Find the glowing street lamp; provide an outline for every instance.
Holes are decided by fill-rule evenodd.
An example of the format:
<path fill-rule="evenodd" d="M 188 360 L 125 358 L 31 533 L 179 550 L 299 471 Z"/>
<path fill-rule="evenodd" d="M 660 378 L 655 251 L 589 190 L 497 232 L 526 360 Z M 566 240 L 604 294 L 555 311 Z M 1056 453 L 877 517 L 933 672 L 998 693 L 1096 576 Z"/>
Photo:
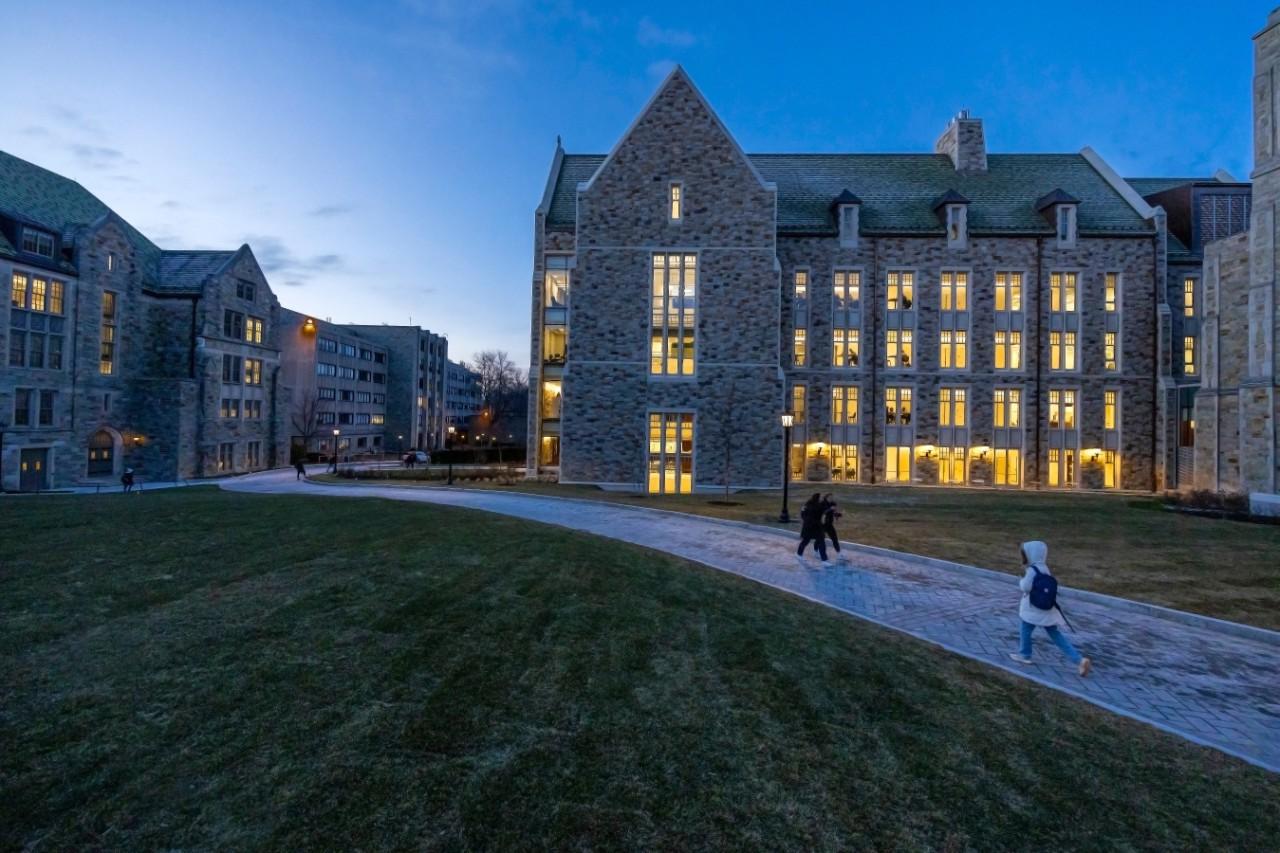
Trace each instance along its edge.
<path fill-rule="evenodd" d="M 778 520 L 782 523 L 791 523 L 788 509 L 789 487 L 789 453 L 791 442 L 791 430 L 794 424 L 794 415 L 788 411 L 781 415 L 781 422 L 784 429 L 783 468 L 783 491 L 781 512 Z"/>
<path fill-rule="evenodd" d="M 336 475 L 338 472 L 338 458 L 340 428 L 334 428 L 333 431 L 334 441 L 333 464 L 333 471 Z"/>

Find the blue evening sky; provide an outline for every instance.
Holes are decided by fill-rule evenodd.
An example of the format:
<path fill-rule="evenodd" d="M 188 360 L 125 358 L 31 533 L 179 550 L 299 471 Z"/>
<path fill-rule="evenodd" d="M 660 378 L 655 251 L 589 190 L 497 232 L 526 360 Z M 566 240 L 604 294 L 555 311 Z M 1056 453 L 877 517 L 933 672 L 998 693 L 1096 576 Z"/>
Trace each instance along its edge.
<path fill-rule="evenodd" d="M 164 247 L 223 248 L 250 241 L 284 305 L 339 321 L 417 323 L 448 334 L 454 359 L 499 346 L 527 364 L 533 209 L 541 196 L 557 133 L 569 152 L 607 152 L 674 62 L 682 63 L 747 151 L 927 151 L 951 114 L 964 107 L 983 119 L 992 151 L 1073 151 L 1090 144 L 1124 175 L 1208 175 L 1219 167 L 1247 177 L 1250 155 L 1251 35 L 1262 26 L 1270 4 L 1253 2 L 961 3 L 593 3 L 504 0 L 389 0 L 385 2 L 67 2 L 8 3 L 4 17 L 9 43 L 0 54 L 0 75 L 9 83 L 0 117 L 0 148 L 78 180 Z"/>

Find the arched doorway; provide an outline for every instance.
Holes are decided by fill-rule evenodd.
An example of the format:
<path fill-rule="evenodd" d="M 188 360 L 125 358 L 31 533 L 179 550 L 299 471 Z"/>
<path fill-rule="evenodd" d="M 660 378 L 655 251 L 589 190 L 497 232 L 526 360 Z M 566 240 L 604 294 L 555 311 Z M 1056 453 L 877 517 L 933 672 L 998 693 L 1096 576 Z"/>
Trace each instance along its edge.
<path fill-rule="evenodd" d="M 87 452 L 87 475 L 91 477 L 112 475 L 114 471 L 115 441 L 111 433 L 106 430 L 99 430 L 89 440 Z"/>

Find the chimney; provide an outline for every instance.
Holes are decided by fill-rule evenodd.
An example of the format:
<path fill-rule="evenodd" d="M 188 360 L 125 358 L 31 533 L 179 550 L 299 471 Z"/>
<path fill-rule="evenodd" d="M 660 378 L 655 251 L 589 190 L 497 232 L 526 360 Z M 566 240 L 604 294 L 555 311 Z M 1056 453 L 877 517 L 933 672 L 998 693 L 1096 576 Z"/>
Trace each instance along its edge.
<path fill-rule="evenodd" d="M 950 122 L 935 144 L 935 153 L 945 154 L 951 158 L 957 172 L 965 174 L 987 172 L 987 160 L 982 119 L 970 118 L 968 110 L 961 110 Z"/>

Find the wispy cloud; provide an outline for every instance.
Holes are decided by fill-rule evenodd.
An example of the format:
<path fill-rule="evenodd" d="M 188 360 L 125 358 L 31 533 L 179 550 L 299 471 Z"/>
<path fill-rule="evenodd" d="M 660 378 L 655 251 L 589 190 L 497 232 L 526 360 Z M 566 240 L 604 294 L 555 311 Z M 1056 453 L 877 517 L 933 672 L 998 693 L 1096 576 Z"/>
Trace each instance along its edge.
<path fill-rule="evenodd" d="M 120 150 L 108 146 L 90 145 L 82 143 L 72 143 L 67 146 L 82 167 L 97 170 L 111 169 L 133 164 Z"/>
<path fill-rule="evenodd" d="M 184 208 L 183 204 L 176 200 L 170 199 L 161 203 L 160 207 L 174 210 Z"/>
<path fill-rule="evenodd" d="M 652 19 L 645 17 L 640 20 L 637 32 L 637 40 L 643 46 L 655 46 L 685 48 L 693 46 L 698 40 L 694 34 L 686 30 L 659 27 Z"/>
<path fill-rule="evenodd" d="M 309 216 L 322 218 L 329 218 L 347 214 L 355 211 L 355 206 L 348 203 L 338 203 L 336 204 L 323 205 L 312 209 L 308 213 Z"/>
<path fill-rule="evenodd" d="M 102 136 L 102 128 L 94 121 L 90 119 L 78 110 L 62 105 L 53 105 L 50 109 L 50 114 L 61 124 L 71 129 L 96 136 Z"/>
<path fill-rule="evenodd" d="M 280 238 L 268 235 L 248 235 L 242 241 L 249 244 L 259 264 L 265 273 L 276 275 L 280 284 L 292 287 L 302 286 L 318 275 L 346 271 L 346 260 L 340 255 L 332 253 L 301 257 L 293 252 Z"/>

